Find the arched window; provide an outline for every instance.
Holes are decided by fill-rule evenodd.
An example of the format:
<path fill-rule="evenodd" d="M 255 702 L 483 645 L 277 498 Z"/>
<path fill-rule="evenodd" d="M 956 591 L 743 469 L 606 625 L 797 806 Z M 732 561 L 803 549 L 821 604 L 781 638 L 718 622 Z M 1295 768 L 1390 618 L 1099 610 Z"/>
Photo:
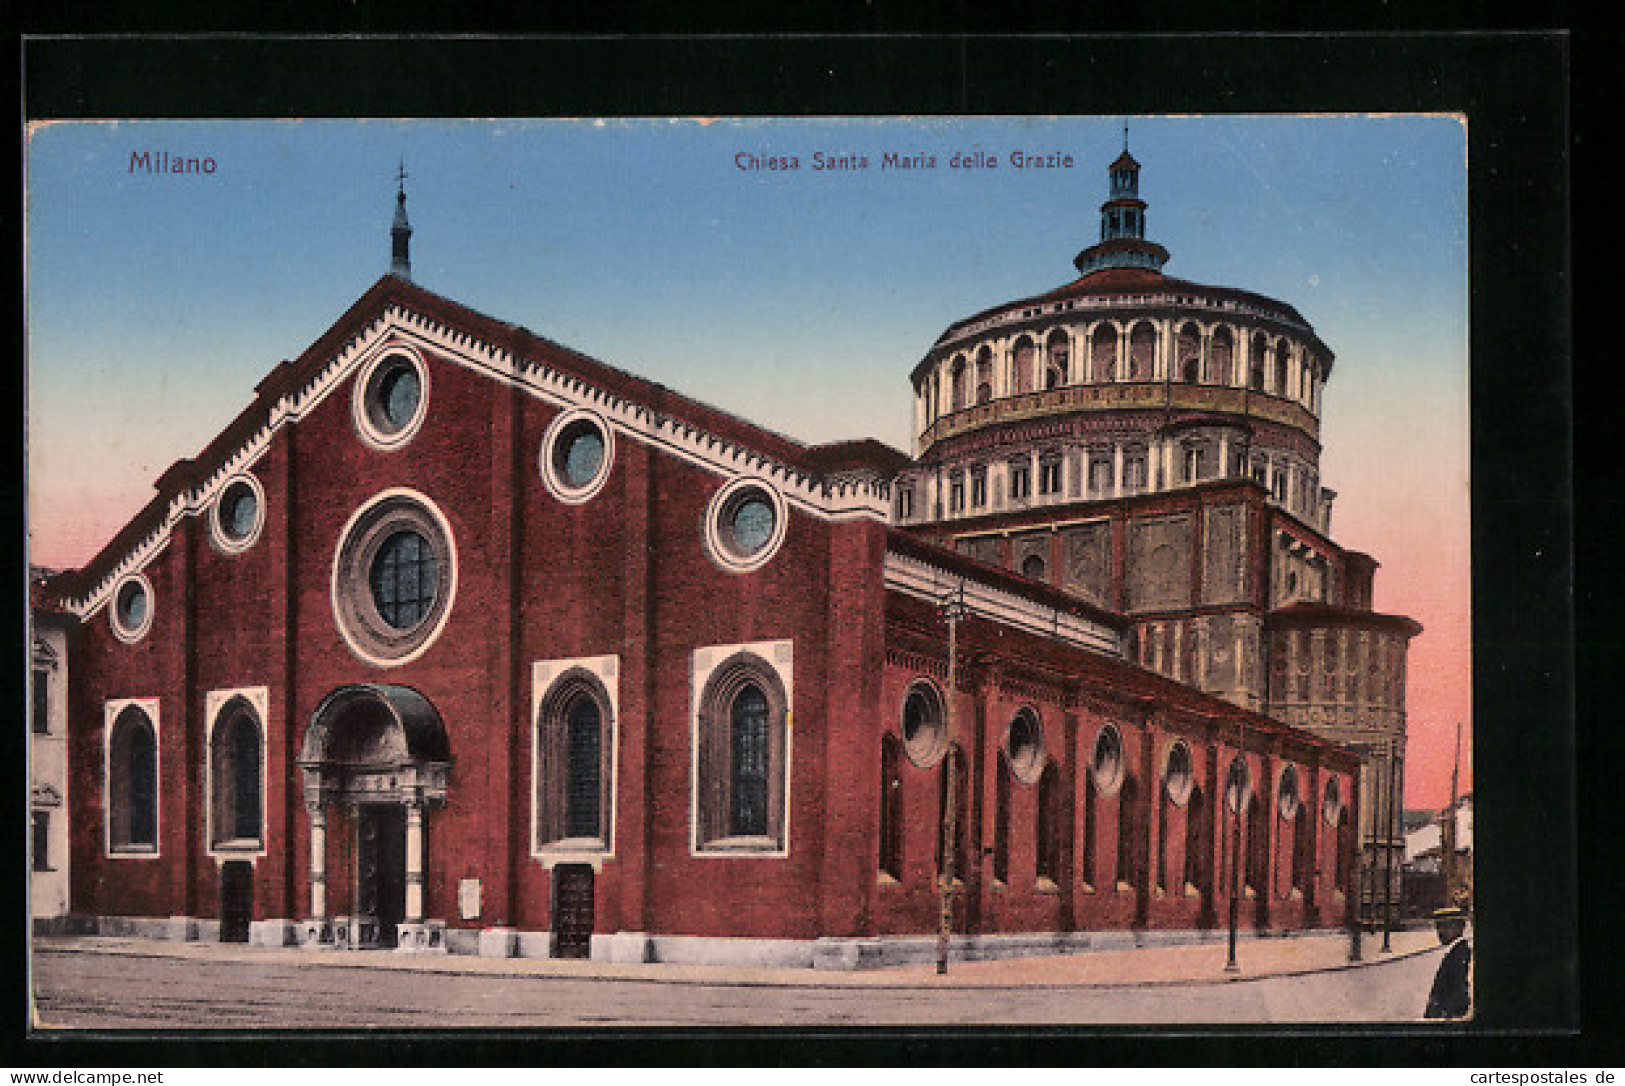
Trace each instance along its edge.
<path fill-rule="evenodd" d="M 538 845 L 568 843 L 566 847 L 601 850 L 610 848 L 612 717 L 610 698 L 598 677 L 585 669 L 574 668 L 559 678 L 542 699 L 537 722 L 538 769 L 536 806 Z"/>
<path fill-rule="evenodd" d="M 1187 810 L 1183 880 L 1187 886 L 1207 887 L 1212 853 L 1211 839 L 1208 832 L 1211 816 L 1205 793 L 1200 786 L 1192 785 Z"/>
<path fill-rule="evenodd" d="M 1179 331 L 1176 342 L 1176 356 L 1179 360 L 1179 379 L 1186 383 L 1198 383 L 1200 379 L 1201 340 L 1200 331 L 1195 324 L 1186 324 Z"/>
<path fill-rule="evenodd" d="M 1121 785 L 1118 796 L 1119 819 L 1117 849 L 1117 882 L 1137 886 L 1140 880 L 1138 864 L 1139 850 L 1140 820 L 1138 816 L 1138 783 L 1132 776 L 1126 776 Z"/>
<path fill-rule="evenodd" d="M 1265 391 L 1265 362 L 1268 351 L 1267 339 L 1261 334 L 1253 336 L 1249 353 L 1249 387 L 1256 391 Z"/>
<path fill-rule="evenodd" d="M 993 362 L 991 349 L 985 345 L 977 351 L 975 358 L 975 377 L 979 398 L 983 389 L 986 388 L 986 398 L 991 400 L 993 392 Z M 987 401 L 979 399 L 979 403 Z"/>
<path fill-rule="evenodd" d="M 1024 577 L 1035 580 L 1044 580 L 1046 576 L 1046 566 L 1043 557 L 1036 554 L 1026 556 L 1022 563 L 1021 572 Z"/>
<path fill-rule="evenodd" d="M 1130 380 L 1138 382 L 1152 380 L 1155 372 L 1155 359 L 1157 343 L 1157 333 L 1155 327 L 1147 322 L 1141 322 L 1134 327 L 1130 335 Z"/>
<path fill-rule="evenodd" d="M 889 734 L 882 737 L 881 750 L 881 780 L 879 842 L 879 869 L 882 874 L 899 881 L 902 877 L 902 817 L 903 807 L 900 742 L 895 735 Z"/>
<path fill-rule="evenodd" d="M 1032 341 L 1024 336 L 1015 345 L 1012 361 L 1013 375 L 1013 387 L 1016 394 L 1034 390 L 1034 367 L 1036 351 Z"/>
<path fill-rule="evenodd" d="M 1288 355 L 1286 343 L 1282 341 L 1276 347 L 1273 353 L 1273 390 L 1276 395 L 1284 397 L 1288 394 L 1288 380 L 1287 375 Z"/>
<path fill-rule="evenodd" d="M 1061 879 L 1061 861 L 1064 845 L 1062 834 L 1063 825 L 1060 778 L 1056 764 L 1052 760 L 1045 767 L 1039 781 L 1035 832 L 1036 854 L 1036 877 L 1057 884 Z"/>
<path fill-rule="evenodd" d="M 1045 387 L 1050 388 L 1058 387 L 1065 384 L 1069 378 L 1070 345 L 1066 332 L 1056 328 L 1049 336 L 1047 342 L 1047 352 L 1048 360 Z"/>
<path fill-rule="evenodd" d="M 1091 339 L 1091 379 L 1098 384 L 1116 380 L 1118 339 L 1117 329 L 1109 324 L 1101 324 L 1096 330 Z"/>
<path fill-rule="evenodd" d="M 132 705 L 125 708 L 115 720 L 109 738 L 108 771 L 108 797 L 109 844 L 112 851 L 155 852 L 157 848 L 157 755 L 156 734 L 151 720 L 139 707 Z"/>
<path fill-rule="evenodd" d="M 787 696 L 777 674 L 763 659 L 743 651 L 712 673 L 700 702 L 700 736 L 698 846 L 705 848 L 777 850 L 784 846 L 786 767 L 785 743 Z"/>
<path fill-rule="evenodd" d="M 1207 371 L 1206 378 L 1208 383 L 1224 385 L 1230 384 L 1232 380 L 1233 338 L 1228 328 L 1220 327 L 1212 335 L 1206 362 Z"/>
<path fill-rule="evenodd" d="M 963 358 L 954 358 L 951 370 L 951 403 L 953 411 L 962 409 L 967 405 L 966 394 L 966 380 L 965 363 Z"/>
<path fill-rule="evenodd" d="M 1009 884 L 1010 822 L 1010 784 L 1011 772 L 1006 756 L 1001 752 L 996 760 L 997 764 L 995 787 L 995 813 L 993 849 L 993 877 L 996 883 Z"/>
<path fill-rule="evenodd" d="M 235 699 L 222 710 L 210 736 L 210 808 L 211 846 L 215 848 L 259 848 L 263 839 L 262 733 L 254 711 L 245 700 Z"/>

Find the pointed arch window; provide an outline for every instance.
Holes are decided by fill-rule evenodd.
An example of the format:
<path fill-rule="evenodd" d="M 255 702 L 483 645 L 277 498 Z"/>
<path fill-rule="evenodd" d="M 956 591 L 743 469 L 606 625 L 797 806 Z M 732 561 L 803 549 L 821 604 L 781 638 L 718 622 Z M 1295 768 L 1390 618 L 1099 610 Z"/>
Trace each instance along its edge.
<path fill-rule="evenodd" d="M 578 666 L 559 677 L 542 701 L 537 723 L 537 739 L 539 754 L 537 789 L 538 843 L 600 850 L 609 848 L 612 733 L 612 708 L 608 693 L 597 676 Z"/>
<path fill-rule="evenodd" d="M 879 798 L 879 870 L 881 874 L 897 881 L 902 880 L 902 851 L 903 789 L 901 769 L 901 742 L 895 735 L 887 734 L 881 738 L 881 794 Z"/>
<path fill-rule="evenodd" d="M 1039 780 L 1035 831 L 1036 853 L 1036 878 L 1054 884 L 1061 882 L 1061 860 L 1064 850 L 1063 828 L 1064 824 L 1060 774 L 1056 764 L 1052 761 L 1045 766 Z"/>
<path fill-rule="evenodd" d="M 999 884 L 1008 884 L 1009 880 L 1011 771 L 1007 757 L 1001 752 L 997 759 L 995 787 L 995 816 L 993 838 L 993 880 Z"/>
<path fill-rule="evenodd" d="M 217 850 L 258 849 L 263 843 L 263 733 L 256 713 L 246 700 L 238 698 L 230 702 L 217 717 L 210 736 L 210 845 Z"/>
<path fill-rule="evenodd" d="M 697 829 L 699 849 L 777 851 L 784 847 L 788 697 L 776 671 L 755 654 L 743 651 L 712 673 L 700 701 Z"/>
<path fill-rule="evenodd" d="M 132 705 L 123 709 L 115 719 L 110 732 L 108 753 L 107 806 L 109 849 L 114 852 L 156 853 L 158 841 L 158 754 L 155 728 L 152 720 L 140 707 Z"/>

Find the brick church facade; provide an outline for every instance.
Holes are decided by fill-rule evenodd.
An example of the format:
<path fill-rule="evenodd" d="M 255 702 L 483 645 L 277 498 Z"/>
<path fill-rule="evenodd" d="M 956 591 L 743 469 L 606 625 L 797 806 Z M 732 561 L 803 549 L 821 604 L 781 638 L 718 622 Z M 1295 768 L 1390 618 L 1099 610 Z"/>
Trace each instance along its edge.
<path fill-rule="evenodd" d="M 1352 642 L 1391 700 L 1413 622 L 1369 613 L 1370 560 L 1330 545 L 1321 498 L 1305 477 L 1291 505 L 1246 473 L 1122 488 L 1121 461 L 1110 494 L 1082 490 L 1093 435 L 1071 445 L 1052 428 L 1031 451 L 1034 497 L 1055 452 L 1054 501 L 1010 500 L 1007 476 L 979 520 L 952 502 L 949 433 L 1008 433 L 1042 415 L 1013 384 L 977 406 L 953 399 L 954 352 L 935 347 L 915 374 L 923 439 L 912 458 L 872 440 L 805 446 L 438 296 L 411 283 L 402 195 L 393 268 L 309 348 L 262 380 L 253 402 L 198 455 L 167 470 L 152 501 L 86 566 L 49 581 L 53 604 L 73 616 L 66 744 L 71 815 L 71 913 L 85 926 L 281 944 L 845 966 L 925 955 L 939 917 L 939 872 L 952 849 L 957 954 L 1011 953 L 1220 929 L 1233 892 L 1246 928 L 1290 930 L 1347 924 L 1360 891 L 1362 794 L 1373 778 L 1360 755 L 1272 692 L 1270 661 Z M 1165 409 L 1145 433 L 1184 437 L 1214 420 L 1172 419 Z M 1115 431 L 1130 457 L 1173 456 L 1138 443 L 1136 424 Z M 1064 363 L 1055 391 L 1092 390 L 1089 379 Z M 1088 429 L 1082 399 L 1047 414 Z M 1275 435 L 1310 468 L 1301 429 Z M 1023 352 L 998 343 L 1007 370 Z"/>

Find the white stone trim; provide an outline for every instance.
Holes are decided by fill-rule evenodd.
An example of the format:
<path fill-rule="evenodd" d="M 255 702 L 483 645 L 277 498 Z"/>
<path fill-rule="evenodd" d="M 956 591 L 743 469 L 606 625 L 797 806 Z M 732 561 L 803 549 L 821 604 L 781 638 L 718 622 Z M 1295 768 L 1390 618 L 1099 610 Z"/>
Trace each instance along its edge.
<path fill-rule="evenodd" d="M 728 572 L 741 573 L 757 570 L 769 563 L 782 546 L 788 531 L 788 511 L 784 497 L 770 480 L 755 472 L 748 472 L 733 480 L 715 493 L 708 504 L 704 516 L 703 537 L 707 553 L 716 564 Z M 772 534 L 760 549 L 747 555 L 738 554 L 725 539 L 728 528 L 723 522 L 736 501 L 741 501 L 747 491 L 755 491 L 766 497 L 773 510 L 774 522 Z"/>
<path fill-rule="evenodd" d="M 133 572 L 119 580 L 115 585 L 111 594 L 112 605 L 108 609 L 109 624 L 115 636 L 124 643 L 131 644 L 138 642 L 150 631 L 155 619 L 157 600 L 150 579 L 140 572 Z M 145 597 L 144 613 L 141 622 L 133 627 L 126 626 L 120 619 L 117 598 L 130 583 L 140 587 Z"/>
<path fill-rule="evenodd" d="M 271 404 L 265 420 L 200 483 L 172 498 L 160 521 L 85 593 L 63 603 L 81 622 L 106 605 L 116 582 L 151 562 L 167 543 L 179 518 L 204 511 L 230 479 L 248 468 L 265 453 L 277 431 L 308 416 L 352 373 L 386 347 L 430 349 L 448 360 L 560 408 L 589 408 L 598 413 L 613 430 L 727 479 L 749 470 L 773 482 L 788 504 L 813 517 L 831 522 L 865 519 L 887 523 L 891 491 L 887 482 L 848 478 L 825 481 L 685 421 L 593 386 L 583 379 L 538 362 L 520 360 L 508 352 L 394 303 L 354 335 L 315 375 Z"/>
<path fill-rule="evenodd" d="M 617 824 L 620 715 L 618 697 L 619 655 L 533 661 L 531 668 L 531 689 L 530 856 L 548 870 L 560 863 L 588 863 L 599 873 L 604 860 L 614 858 Z M 610 765 L 606 818 L 606 837 L 601 844 L 595 841 L 574 842 L 569 839 L 544 843 L 540 839 L 540 806 L 538 802 L 541 768 L 541 710 L 559 680 L 573 671 L 584 671 L 599 680 L 609 700 L 610 724 L 608 742 Z"/>
<path fill-rule="evenodd" d="M 145 860 L 160 858 L 162 845 L 162 800 L 163 792 L 160 700 L 157 696 L 107 700 L 104 704 L 102 806 L 104 858 Z M 111 794 L 112 790 L 111 735 L 114 724 L 121 713 L 132 706 L 142 710 L 154 731 L 154 845 L 151 851 L 133 851 L 114 849 L 111 837 Z"/>
<path fill-rule="evenodd" d="M 430 377 L 423 355 L 416 347 L 393 338 L 385 338 L 367 357 L 352 386 L 352 420 L 357 434 L 366 445 L 378 451 L 391 451 L 404 447 L 417 435 L 427 417 L 430 394 Z M 399 430 L 387 431 L 378 427 L 372 417 L 372 384 L 375 376 L 384 363 L 398 357 L 404 357 L 416 372 L 419 384 L 419 397 L 412 416 Z"/>
<path fill-rule="evenodd" d="M 237 860 L 252 860 L 268 855 L 269 824 L 267 816 L 269 691 L 266 686 L 209 690 L 205 696 L 205 734 L 203 748 L 204 776 L 204 840 L 207 854 L 218 861 Z M 215 845 L 212 822 L 214 810 L 213 747 L 213 733 L 224 708 L 238 697 L 245 701 L 257 716 L 260 738 L 260 840 L 258 849 L 220 848 Z"/>
<path fill-rule="evenodd" d="M 691 792 L 690 796 L 688 837 L 690 857 L 698 858 L 780 859 L 789 857 L 792 828 L 793 743 L 794 731 L 794 643 L 792 639 L 700 647 L 692 652 L 690 667 Z M 702 798 L 699 769 L 701 736 L 700 711 L 705 690 L 719 667 L 739 653 L 748 653 L 758 658 L 776 675 L 784 690 L 785 700 L 783 779 L 782 842 L 778 848 L 721 848 L 700 846 L 699 818 Z"/>
<path fill-rule="evenodd" d="M 884 559 L 884 587 L 937 604 L 949 591 L 962 590 L 964 603 L 972 614 L 1069 644 L 1119 658 L 1123 656 L 1122 640 L 1119 634 L 1107 626 L 966 577 L 917 558 L 888 551 Z"/>
<path fill-rule="evenodd" d="M 266 498 L 264 488 L 256 476 L 249 472 L 242 472 L 226 480 L 209 506 L 208 520 L 211 531 L 211 539 L 216 549 L 226 555 L 240 554 L 251 548 L 261 536 L 267 517 Z M 253 491 L 256 504 L 256 516 L 254 525 L 246 536 L 239 540 L 232 540 L 221 521 L 221 505 L 228 490 L 239 482 L 246 484 Z"/>
<path fill-rule="evenodd" d="M 573 505 L 583 504 L 597 495 L 605 486 L 612 471 L 615 449 L 613 428 L 595 411 L 585 408 L 575 408 L 559 413 L 548 426 L 538 447 L 538 466 L 541 477 L 550 494 L 560 502 Z M 580 420 L 592 423 L 601 435 L 604 445 L 602 461 L 596 475 L 583 486 L 573 486 L 558 472 L 555 462 L 555 446 L 565 430 Z"/>

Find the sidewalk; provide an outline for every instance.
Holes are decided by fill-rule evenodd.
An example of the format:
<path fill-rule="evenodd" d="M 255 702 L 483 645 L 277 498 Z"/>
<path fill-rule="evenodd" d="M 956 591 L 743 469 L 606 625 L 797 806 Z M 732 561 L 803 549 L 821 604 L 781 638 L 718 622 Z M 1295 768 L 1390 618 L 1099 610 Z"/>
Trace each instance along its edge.
<path fill-rule="evenodd" d="M 932 988 L 1133 987 L 1222 983 L 1371 966 L 1421 954 L 1440 946 L 1432 930 L 1393 931 L 1389 953 L 1381 954 L 1382 934 L 1362 937 L 1362 963 L 1348 962 L 1350 940 L 1345 934 L 1243 940 L 1237 947 L 1238 973 L 1225 973 L 1226 942 L 973 962 L 951 961 L 946 975 L 938 976 L 933 964 L 851 972 L 652 963 L 636 964 L 554 959 L 487 958 L 378 951 L 339 951 L 106 937 L 35 937 L 34 952 L 242 962 L 301 968 L 379 969 L 436 974 L 523 976 L 660 983 L 805 988 Z"/>

